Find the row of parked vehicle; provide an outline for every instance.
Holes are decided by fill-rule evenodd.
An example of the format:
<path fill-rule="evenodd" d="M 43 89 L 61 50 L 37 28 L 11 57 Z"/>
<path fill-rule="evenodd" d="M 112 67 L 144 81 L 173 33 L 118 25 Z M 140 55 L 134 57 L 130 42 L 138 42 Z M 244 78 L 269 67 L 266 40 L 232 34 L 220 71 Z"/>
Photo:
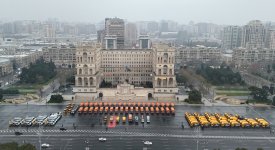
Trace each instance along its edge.
<path fill-rule="evenodd" d="M 73 104 L 74 103 L 71 103 L 67 104 L 66 108 L 64 108 L 64 114 L 70 113 L 71 114 L 75 114 L 79 108 L 79 105 Z"/>
<path fill-rule="evenodd" d="M 105 114 L 109 113 L 111 114 L 116 113 L 114 114 L 123 113 L 133 113 L 150 114 L 161 114 L 174 115 L 175 113 L 175 108 L 173 107 L 156 107 L 150 106 L 152 107 L 145 106 L 147 107 L 139 106 L 124 106 L 104 106 L 98 107 L 100 106 L 90 106 L 92 107 L 86 106 L 80 106 L 78 110 L 79 115 L 80 114 L 85 113 L 83 114 L 90 113 L 101 113 L 99 114 L 105 113 Z"/>
<path fill-rule="evenodd" d="M 191 128 L 192 127 L 198 126 L 205 127 L 239 127 L 246 128 L 250 127 L 254 128 L 261 127 L 266 128 L 270 127 L 270 126 L 269 122 L 262 118 L 246 118 L 237 114 L 233 115 L 234 114 L 224 113 L 225 114 L 216 113 L 212 114 L 207 112 L 203 114 L 195 113 L 197 112 L 193 113 L 186 112 L 185 115 L 185 117 Z"/>
<path fill-rule="evenodd" d="M 120 103 L 113 102 L 115 103 L 109 102 L 81 102 L 80 105 L 80 107 L 91 107 L 95 106 L 93 107 L 99 106 L 97 107 L 105 106 L 103 107 L 110 106 L 108 107 L 113 106 L 113 107 L 118 106 L 118 107 L 122 106 L 124 107 L 129 106 L 127 107 L 134 106 L 132 107 L 136 106 L 140 107 L 140 106 L 144 107 L 148 106 L 146 107 L 174 107 L 175 105 L 175 104 L 171 102 L 172 103 L 168 102 L 167 103 L 161 102 L 163 103 L 155 102 L 123 102 L 125 103 L 119 102 Z"/>
<path fill-rule="evenodd" d="M 146 117 L 143 115 L 141 115 L 140 119 L 138 115 L 133 116 L 135 115 L 132 114 L 128 114 L 128 122 L 130 123 L 134 123 L 138 124 L 140 120 L 141 123 L 150 123 L 150 116 L 148 115 L 146 115 Z M 108 119 L 108 116 L 104 116 L 104 121 L 105 125 L 108 121 L 111 123 L 115 122 L 118 123 L 120 122 L 120 116 L 118 115 L 111 115 Z M 122 116 L 122 123 L 126 123 L 126 120 L 127 122 L 126 116 Z"/>
<path fill-rule="evenodd" d="M 48 116 L 46 115 L 40 115 L 36 117 L 32 117 L 28 116 L 24 118 L 20 117 L 16 117 L 10 120 L 9 122 L 9 126 L 39 126 L 43 125 L 48 126 L 53 126 L 61 119 L 62 115 L 62 113 L 60 112 L 56 113 L 53 113 Z"/>

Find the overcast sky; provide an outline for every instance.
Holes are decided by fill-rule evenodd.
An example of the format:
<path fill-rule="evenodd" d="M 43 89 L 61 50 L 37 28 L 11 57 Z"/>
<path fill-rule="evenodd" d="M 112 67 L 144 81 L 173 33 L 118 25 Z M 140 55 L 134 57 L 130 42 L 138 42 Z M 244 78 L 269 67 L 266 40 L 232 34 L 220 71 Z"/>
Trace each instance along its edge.
<path fill-rule="evenodd" d="M 182 23 L 187 23 L 192 20 L 196 23 L 199 22 L 208 22 L 220 24 L 235 24 L 242 25 L 253 19 L 257 19 L 263 21 L 275 21 L 275 0 L 0 0 L 0 19 L 11 20 L 45 20 L 49 18 L 56 18 L 62 21 L 68 21 L 72 22 L 76 21 L 87 22 L 92 22 L 94 23 L 102 20 L 106 17 L 117 17 L 131 21 L 148 21 L 153 20 L 158 21 L 163 19 L 166 20 L 173 20 Z"/>

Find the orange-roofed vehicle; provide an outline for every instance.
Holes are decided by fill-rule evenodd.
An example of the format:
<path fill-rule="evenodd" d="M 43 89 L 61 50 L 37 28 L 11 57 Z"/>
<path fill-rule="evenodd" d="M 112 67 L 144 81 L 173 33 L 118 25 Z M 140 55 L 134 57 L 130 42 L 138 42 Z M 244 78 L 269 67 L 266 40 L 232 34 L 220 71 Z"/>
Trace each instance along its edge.
<path fill-rule="evenodd" d="M 155 105 L 154 101 L 153 103 L 152 101 L 151 106 L 154 107 Z"/>
<path fill-rule="evenodd" d="M 103 105 L 102 101 L 101 103 L 100 101 L 98 104 L 99 107 L 102 107 Z"/>
<path fill-rule="evenodd" d="M 101 113 L 103 113 L 103 109 L 105 108 L 101 107 L 99 109 L 100 114 Z"/>
<path fill-rule="evenodd" d="M 161 103 L 161 107 L 164 107 L 165 105 L 165 103 Z"/>
<path fill-rule="evenodd" d="M 109 106 L 108 105 L 108 102 L 104 102 L 103 105 L 105 107 Z"/>
<path fill-rule="evenodd" d="M 98 103 L 96 101 L 93 105 L 96 107 L 97 105 L 98 107 Z"/>
<path fill-rule="evenodd" d="M 149 114 L 149 108 L 147 107 L 145 107 L 145 110 L 146 114 Z"/>
<path fill-rule="evenodd" d="M 174 115 L 175 115 L 175 111 L 174 107 L 171 107 L 171 114 Z"/>
<path fill-rule="evenodd" d="M 93 102 L 90 102 L 89 104 L 89 108 L 90 107 L 94 106 Z"/>
<path fill-rule="evenodd" d="M 90 107 L 85 107 L 83 112 L 86 113 L 88 112 L 89 108 Z"/>
<path fill-rule="evenodd" d="M 96 106 L 94 109 L 94 113 L 97 113 L 99 108 Z"/>
<path fill-rule="evenodd" d="M 130 107 L 130 112 L 133 113 L 134 109 L 133 107 Z"/>
<path fill-rule="evenodd" d="M 122 104 L 120 101 L 118 104 L 119 107 L 123 105 Z"/>
<path fill-rule="evenodd" d="M 159 108 L 157 106 L 155 109 L 156 114 L 159 114 Z"/>
<path fill-rule="evenodd" d="M 125 101 L 123 104 L 124 108 L 127 104 Z"/>
<path fill-rule="evenodd" d="M 138 101 L 137 106 L 140 107 L 141 105 L 140 101 L 139 103 Z"/>
<path fill-rule="evenodd" d="M 119 107 L 117 105 L 115 108 L 115 113 L 117 114 L 119 110 Z"/>
<path fill-rule="evenodd" d="M 84 105 L 86 107 L 90 106 L 89 105 L 89 102 L 85 102 Z"/>
<path fill-rule="evenodd" d="M 108 106 L 112 106 L 112 103 L 110 102 L 109 101 Z"/>
<path fill-rule="evenodd" d="M 140 113 L 143 114 L 144 112 L 144 107 L 140 107 Z"/>
<path fill-rule="evenodd" d="M 80 105 L 80 107 L 83 107 L 84 106 L 84 102 L 81 102 Z"/>
<path fill-rule="evenodd" d="M 165 107 L 169 107 L 170 105 L 171 104 L 167 102 L 165 105 L 167 106 Z"/>
<path fill-rule="evenodd" d="M 123 113 L 124 111 L 124 107 L 122 106 L 120 106 L 120 113 Z"/>
<path fill-rule="evenodd" d="M 136 106 L 136 103 L 134 102 L 131 104 L 134 106 Z"/>
<path fill-rule="evenodd" d="M 136 106 L 135 108 L 135 112 L 138 113 L 139 111 L 139 107 Z"/>
<path fill-rule="evenodd" d="M 129 107 L 127 105 L 125 108 L 125 113 L 128 113 L 129 109 Z"/>
<path fill-rule="evenodd" d="M 90 107 L 89 109 L 89 113 L 92 113 L 94 108 L 95 107 Z"/>
<path fill-rule="evenodd" d="M 150 109 L 151 114 L 155 113 L 154 112 L 154 107 L 151 106 Z"/>
<path fill-rule="evenodd" d="M 116 105 L 117 107 L 117 103 L 113 103 L 114 108 Z"/>
<path fill-rule="evenodd" d="M 150 101 L 149 103 L 148 101 L 147 106 L 150 107 L 151 105 Z"/>
<path fill-rule="evenodd" d="M 114 110 L 114 107 L 110 107 L 110 113 L 112 114 Z"/>
<path fill-rule="evenodd" d="M 78 113 L 82 113 L 84 108 L 82 107 L 81 106 L 78 110 Z"/>
<path fill-rule="evenodd" d="M 162 114 L 165 114 L 165 109 L 162 107 L 160 107 L 160 110 Z"/>
<path fill-rule="evenodd" d="M 170 111 L 169 107 L 165 107 L 166 114 L 170 114 Z"/>
<path fill-rule="evenodd" d="M 108 113 L 109 107 L 105 107 L 104 110 L 105 113 Z"/>
<path fill-rule="evenodd" d="M 171 102 L 170 105 L 172 108 L 173 106 L 174 108 L 175 104 Z"/>
<path fill-rule="evenodd" d="M 160 103 L 158 101 L 156 104 L 156 107 L 159 107 L 160 105 Z"/>

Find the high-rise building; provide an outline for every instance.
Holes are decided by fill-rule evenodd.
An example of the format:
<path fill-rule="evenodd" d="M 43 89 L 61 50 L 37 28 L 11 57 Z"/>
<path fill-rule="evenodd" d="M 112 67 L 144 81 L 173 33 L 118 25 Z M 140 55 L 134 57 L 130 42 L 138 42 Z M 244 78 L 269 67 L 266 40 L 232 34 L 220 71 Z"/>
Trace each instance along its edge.
<path fill-rule="evenodd" d="M 106 18 L 105 21 L 105 36 L 116 36 L 117 38 L 117 48 L 122 48 L 124 47 L 125 39 L 125 29 L 124 20 L 119 18 Z"/>
<path fill-rule="evenodd" d="M 125 27 L 125 45 L 127 45 L 127 47 L 131 47 L 135 45 L 137 41 L 137 28 L 135 23 L 127 23 Z"/>
<path fill-rule="evenodd" d="M 261 21 L 257 20 L 252 20 L 254 21 L 251 21 L 246 25 L 243 27 L 242 38 L 242 47 L 252 49 L 257 48 L 255 49 L 259 49 L 264 48 L 265 42 L 265 28 Z"/>
<path fill-rule="evenodd" d="M 222 41 L 222 48 L 225 49 L 233 49 L 241 46 L 241 36 L 242 32 L 241 27 L 237 26 L 228 26 L 223 28 Z"/>
<path fill-rule="evenodd" d="M 166 21 L 162 21 L 160 25 L 160 31 L 163 32 L 168 32 L 168 28 L 169 30 L 168 26 L 168 22 Z"/>
<path fill-rule="evenodd" d="M 151 21 L 152 22 L 148 22 L 147 27 L 148 31 L 151 32 L 157 32 L 159 30 L 159 26 L 157 22 Z"/>
<path fill-rule="evenodd" d="M 269 43 L 270 49 L 275 49 L 275 30 L 270 30 L 270 45 Z"/>

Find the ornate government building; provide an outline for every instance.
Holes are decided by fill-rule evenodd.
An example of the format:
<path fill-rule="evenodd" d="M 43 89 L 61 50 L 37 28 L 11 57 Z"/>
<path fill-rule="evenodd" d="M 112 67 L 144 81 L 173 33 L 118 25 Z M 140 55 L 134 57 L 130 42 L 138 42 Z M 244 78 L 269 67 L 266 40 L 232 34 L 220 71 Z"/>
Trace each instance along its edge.
<path fill-rule="evenodd" d="M 83 101 L 94 100 L 99 98 L 105 100 L 136 100 L 161 99 L 174 99 L 175 95 L 178 91 L 175 74 L 174 75 L 175 52 L 175 48 L 163 43 L 153 44 L 150 41 L 147 36 L 139 36 L 139 48 L 117 48 L 117 37 L 113 35 L 112 36 L 107 34 L 104 39 L 104 44 L 100 43 L 81 43 L 76 49 L 76 65 L 77 73 L 75 77 L 75 86 L 73 90 L 75 94 L 75 99 Z"/>

